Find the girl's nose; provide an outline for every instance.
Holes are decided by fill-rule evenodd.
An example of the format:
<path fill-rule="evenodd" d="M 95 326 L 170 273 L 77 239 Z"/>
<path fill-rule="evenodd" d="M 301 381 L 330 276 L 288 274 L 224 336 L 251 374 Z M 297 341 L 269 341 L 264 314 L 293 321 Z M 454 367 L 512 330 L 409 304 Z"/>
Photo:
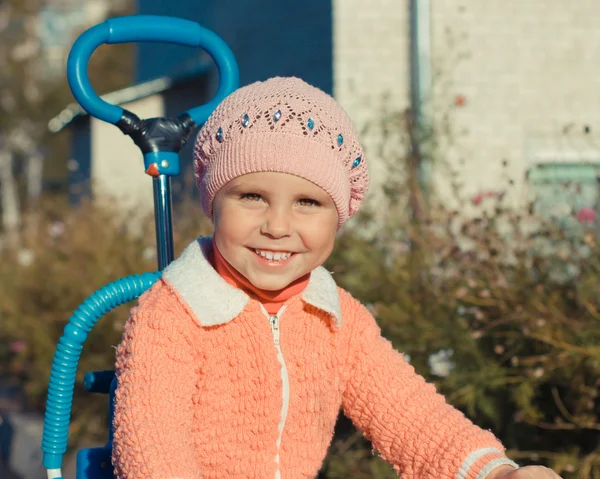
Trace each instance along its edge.
<path fill-rule="evenodd" d="M 291 229 L 292 225 L 291 221 L 290 212 L 283 208 L 269 208 L 268 212 L 261 228 L 261 233 L 268 235 L 274 238 L 279 238 L 291 235 Z"/>

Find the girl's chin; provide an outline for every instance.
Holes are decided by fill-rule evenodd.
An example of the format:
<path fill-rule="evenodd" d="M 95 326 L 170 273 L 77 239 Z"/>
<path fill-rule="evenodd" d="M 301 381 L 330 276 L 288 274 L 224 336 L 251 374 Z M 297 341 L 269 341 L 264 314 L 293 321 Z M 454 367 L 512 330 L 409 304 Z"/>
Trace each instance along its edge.
<path fill-rule="evenodd" d="M 279 291 L 286 288 L 288 286 L 294 281 L 294 279 L 290 280 L 279 278 L 275 280 L 263 279 L 256 278 L 254 281 L 251 281 L 254 286 L 262 290 L 267 291 Z"/>

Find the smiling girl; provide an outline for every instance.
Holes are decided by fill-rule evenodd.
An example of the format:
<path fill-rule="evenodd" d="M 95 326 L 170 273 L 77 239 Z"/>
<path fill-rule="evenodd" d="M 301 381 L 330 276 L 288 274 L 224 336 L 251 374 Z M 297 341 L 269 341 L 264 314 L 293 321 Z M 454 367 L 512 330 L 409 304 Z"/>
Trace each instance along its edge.
<path fill-rule="evenodd" d="M 275 78 L 239 89 L 220 104 L 197 136 L 195 166 L 204 210 L 214 223 L 214 236 L 193 241 L 133 309 L 117 352 L 118 383 L 114 423 L 113 464 L 120 479 L 274 478 L 293 479 L 316 477 L 329 446 L 340 407 L 402 478 L 499 478 L 514 479 L 559 477 L 550 470 L 533 466 L 520 468 L 505 456 L 503 447 L 491 433 L 476 427 L 420 377 L 382 335 L 371 313 L 347 292 L 337 286 L 329 273 L 322 266 L 333 250 L 336 232 L 358 209 L 369 183 L 364 153 L 349 118 L 329 95 L 295 78 Z"/>

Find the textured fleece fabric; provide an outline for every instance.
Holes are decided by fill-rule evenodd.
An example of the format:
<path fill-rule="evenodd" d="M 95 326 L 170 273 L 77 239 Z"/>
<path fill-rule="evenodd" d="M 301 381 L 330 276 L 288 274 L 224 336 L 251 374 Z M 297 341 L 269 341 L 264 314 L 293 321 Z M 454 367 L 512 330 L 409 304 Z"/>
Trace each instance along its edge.
<path fill-rule="evenodd" d="M 276 347 L 270 320 L 260 304 L 223 280 L 207 261 L 212 242 L 209 237 L 194 242 L 164 272 L 162 279 L 140 298 L 127 323 L 122 343 L 117 348 L 118 383 L 114 424 L 113 463 L 120 479 L 315 478 L 329 446 L 340 407 L 380 454 L 404 478 L 483 478 L 495 466 L 512 463 L 503 455 L 503 447 L 491 433 L 478 428 L 445 401 L 381 335 L 372 315 L 347 292 L 337 287 L 328 272 L 321 267 L 313 271 L 305 291 L 287 301 L 279 325 L 279 342 Z"/>

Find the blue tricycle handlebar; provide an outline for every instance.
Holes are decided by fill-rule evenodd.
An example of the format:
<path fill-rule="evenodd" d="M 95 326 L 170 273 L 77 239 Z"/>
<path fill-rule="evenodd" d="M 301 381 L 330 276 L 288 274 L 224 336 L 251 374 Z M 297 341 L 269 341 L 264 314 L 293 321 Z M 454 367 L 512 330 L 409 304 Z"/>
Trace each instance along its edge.
<path fill-rule="evenodd" d="M 87 30 L 76 41 L 69 55 L 67 66 L 67 74 L 69 83 L 74 96 L 79 103 L 90 115 L 112 124 L 117 124 L 123 116 L 124 108 L 110 104 L 100 98 L 94 91 L 88 77 L 87 68 L 91 55 L 101 44 L 115 44 L 131 42 L 162 42 L 202 48 L 207 51 L 216 63 L 220 76 L 219 88 L 215 96 L 209 103 L 192 108 L 186 112 L 197 125 L 202 125 L 221 100 L 239 87 L 239 73 L 237 63 L 233 54 L 225 42 L 214 33 L 191 21 L 178 18 L 147 15 L 136 15 L 110 19 Z"/>
<path fill-rule="evenodd" d="M 195 127 L 203 124 L 221 101 L 239 87 L 239 69 L 233 53 L 225 42 L 214 33 L 191 21 L 173 17 L 144 15 L 129 16 L 112 18 L 85 31 L 75 42 L 70 52 L 67 64 L 67 77 L 74 97 L 90 115 L 116 126 L 138 146 L 143 154 L 145 172 L 153 177 L 155 212 L 159 270 L 163 269 L 173 258 L 171 211 L 170 177 L 180 174 L 180 162 L 179 153 Z M 219 85 L 215 96 L 206 104 L 192 108 L 174 118 L 158 118 L 140 119 L 134 114 L 119 106 L 108 103 L 96 94 L 88 78 L 88 63 L 93 52 L 102 44 L 118 44 L 127 42 L 154 42 L 169 43 L 202 48 L 212 57 L 219 71 Z"/>

